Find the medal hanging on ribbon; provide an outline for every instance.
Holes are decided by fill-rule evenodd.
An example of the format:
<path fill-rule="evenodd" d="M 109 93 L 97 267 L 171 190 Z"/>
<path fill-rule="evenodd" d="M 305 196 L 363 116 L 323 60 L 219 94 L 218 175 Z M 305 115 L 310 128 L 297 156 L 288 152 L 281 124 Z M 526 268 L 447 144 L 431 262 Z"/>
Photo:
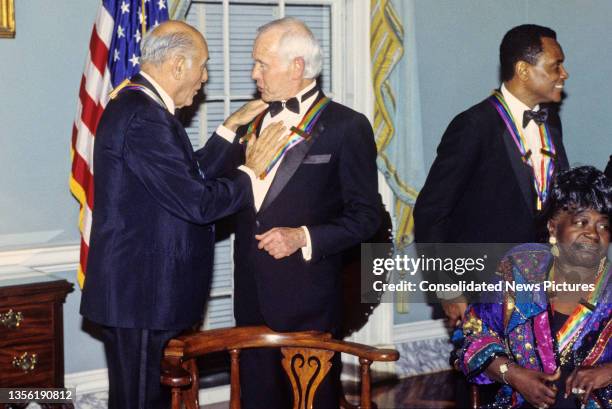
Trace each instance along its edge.
<path fill-rule="evenodd" d="M 593 311 L 585 305 L 596 307 L 600 298 L 603 294 L 603 291 L 607 284 L 610 268 L 610 264 L 602 260 L 602 263 L 599 267 L 594 284 L 594 289 L 589 296 L 587 302 L 581 302 L 564 324 L 557 334 L 558 351 L 562 354 L 566 353 L 565 349 L 569 347 L 579 338 L 579 334 L 587 317 Z M 554 281 L 554 270 L 548 280 Z"/>
<path fill-rule="evenodd" d="M 309 140 L 313 129 L 320 116 L 324 109 L 331 101 L 328 97 L 324 97 L 311 107 L 297 127 L 293 126 L 290 129 L 289 139 L 285 145 L 281 147 L 268 164 L 262 174 L 257 176 L 263 180 L 270 172 L 287 151 L 303 141 Z M 255 136 L 256 131 L 260 125 L 265 114 L 265 111 L 249 124 L 245 137 L 241 138 L 241 144 L 250 138 Z"/>
<path fill-rule="evenodd" d="M 147 95 L 161 106 L 166 108 L 166 105 L 163 101 L 157 94 L 147 87 L 141 84 L 131 82 L 130 79 L 126 79 L 117 86 L 117 87 L 112 90 L 109 95 L 109 98 L 112 99 L 116 98 L 119 93 L 125 90 L 136 90 L 144 93 Z"/>
<path fill-rule="evenodd" d="M 544 155 L 539 167 L 533 162 L 532 152 L 526 148 L 526 140 L 511 113 L 502 94 L 498 91 L 494 91 L 488 100 L 495 108 L 504 122 L 508 131 L 512 137 L 515 144 L 521 155 L 522 160 L 532 168 L 534 186 L 537 196 L 536 208 L 541 210 L 548 197 L 548 192 L 553 179 L 554 168 L 554 164 L 556 157 L 556 149 L 548 128 L 546 124 L 539 125 L 540 140 L 542 148 L 539 150 Z M 540 178 L 536 177 L 539 171 Z"/>

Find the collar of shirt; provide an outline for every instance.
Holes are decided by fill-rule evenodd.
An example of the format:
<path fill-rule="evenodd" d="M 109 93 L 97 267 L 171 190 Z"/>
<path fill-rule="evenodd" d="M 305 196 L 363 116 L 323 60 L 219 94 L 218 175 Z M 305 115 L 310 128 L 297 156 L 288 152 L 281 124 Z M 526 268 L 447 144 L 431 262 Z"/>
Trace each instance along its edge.
<path fill-rule="evenodd" d="M 510 92 L 505 86 L 502 82 L 501 88 L 501 92 L 510 110 L 513 117 L 516 122 L 517 127 L 522 126 L 524 112 L 531 109 Z M 539 104 L 533 108 L 533 111 L 538 111 L 540 108 Z M 530 124 L 534 122 L 531 120 Z"/>
<path fill-rule="evenodd" d="M 503 83 L 501 89 L 502 94 L 516 122 L 517 129 L 522 129 L 525 140 L 525 149 L 531 152 L 531 163 L 534 168 L 534 174 L 536 179 L 541 182 L 543 176 L 540 165 L 544 159 L 540 150 L 542 146 L 540 136 L 539 128 L 534 121 L 530 121 L 526 127 L 522 128 L 524 111 L 531 109 L 511 93 L 507 89 Z M 538 111 L 540 105 L 536 105 L 533 110 Z"/>
<path fill-rule="evenodd" d="M 174 102 L 167 92 L 149 75 L 145 72 L 141 70 L 140 73 L 144 78 L 152 84 L 155 90 L 160 96 L 162 100 L 166 106 L 169 112 L 174 115 L 175 111 L 175 106 Z"/>

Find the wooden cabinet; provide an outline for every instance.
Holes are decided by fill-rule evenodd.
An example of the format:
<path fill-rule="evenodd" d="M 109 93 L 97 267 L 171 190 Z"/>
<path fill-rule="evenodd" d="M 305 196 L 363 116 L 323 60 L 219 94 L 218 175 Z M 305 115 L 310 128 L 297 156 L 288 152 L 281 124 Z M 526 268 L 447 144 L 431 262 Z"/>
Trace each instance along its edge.
<path fill-rule="evenodd" d="M 63 305 L 67 294 L 73 290 L 73 284 L 50 276 L 0 281 L 0 387 L 64 387 L 63 325 Z"/>

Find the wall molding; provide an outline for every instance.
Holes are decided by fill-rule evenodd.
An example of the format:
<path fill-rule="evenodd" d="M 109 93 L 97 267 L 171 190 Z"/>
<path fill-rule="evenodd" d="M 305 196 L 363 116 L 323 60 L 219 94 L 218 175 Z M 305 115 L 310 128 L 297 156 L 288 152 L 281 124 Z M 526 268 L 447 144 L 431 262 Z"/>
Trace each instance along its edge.
<path fill-rule="evenodd" d="M 77 396 L 103 392 L 108 393 L 109 386 L 107 369 L 98 369 L 96 370 L 86 371 L 66 374 L 64 383 L 66 388 L 76 388 Z M 199 400 L 201 405 L 218 403 L 223 402 L 228 402 L 230 397 L 230 385 L 222 385 L 215 387 L 207 388 L 199 390 Z"/>
<path fill-rule="evenodd" d="M 230 385 L 223 385 L 221 386 L 213 387 L 199 390 L 199 403 L 201 406 L 211 404 L 223 402 L 229 402 L 230 398 Z"/>
<path fill-rule="evenodd" d="M 12 278 L 16 278 L 30 276 L 35 272 L 50 273 L 75 270 L 77 269 L 80 249 L 79 245 L 68 245 L 64 246 L 42 247 L 5 251 L 0 251 L 0 278 L 10 274 Z"/>
<path fill-rule="evenodd" d="M 64 378 L 64 383 L 66 388 L 76 388 L 77 395 L 81 395 L 100 392 L 107 392 L 109 387 L 107 368 L 99 369 L 66 374 Z"/>

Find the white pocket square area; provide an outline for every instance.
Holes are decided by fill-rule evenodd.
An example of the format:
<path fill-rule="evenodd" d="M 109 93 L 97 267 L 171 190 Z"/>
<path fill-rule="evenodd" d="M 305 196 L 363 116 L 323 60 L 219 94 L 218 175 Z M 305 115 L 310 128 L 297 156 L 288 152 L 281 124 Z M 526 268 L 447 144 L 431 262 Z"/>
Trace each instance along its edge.
<path fill-rule="evenodd" d="M 305 164 L 324 164 L 329 162 L 331 158 L 331 154 L 320 154 L 318 155 L 310 155 L 306 156 L 302 163 Z"/>

